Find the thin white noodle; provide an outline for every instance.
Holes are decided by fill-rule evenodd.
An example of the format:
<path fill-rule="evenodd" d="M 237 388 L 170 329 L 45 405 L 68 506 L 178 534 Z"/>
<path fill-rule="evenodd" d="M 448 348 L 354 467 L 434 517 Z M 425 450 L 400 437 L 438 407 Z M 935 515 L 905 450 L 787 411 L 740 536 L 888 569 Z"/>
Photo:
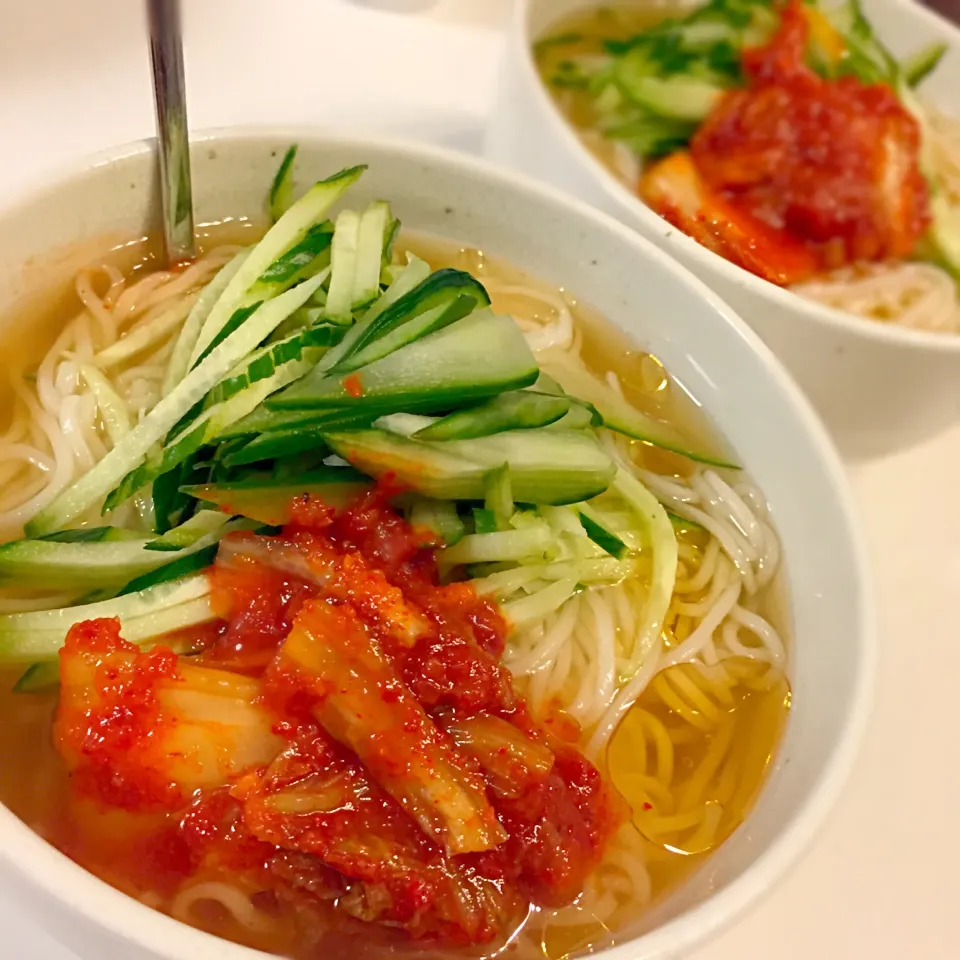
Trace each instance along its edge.
<path fill-rule="evenodd" d="M 741 584 L 737 583 L 726 589 L 689 637 L 677 647 L 665 653 L 658 665 L 658 672 L 672 666 L 693 660 L 712 636 L 714 632 L 733 609 L 741 590 Z"/>
<path fill-rule="evenodd" d="M 661 646 L 659 641 L 655 648 L 637 673 L 620 691 L 599 721 L 585 747 L 585 754 L 590 757 L 596 757 L 606 744 L 624 716 L 642 694 L 659 669 L 660 652 Z"/>
<path fill-rule="evenodd" d="M 178 893 L 171 903 L 170 911 L 172 916 L 184 923 L 195 924 L 196 919 L 193 915 L 193 911 L 197 904 L 206 901 L 218 903 L 241 924 L 251 930 L 259 932 L 268 932 L 275 926 L 268 917 L 254 907 L 247 895 L 237 888 L 229 884 L 215 881 L 209 881 L 195 884 Z"/>

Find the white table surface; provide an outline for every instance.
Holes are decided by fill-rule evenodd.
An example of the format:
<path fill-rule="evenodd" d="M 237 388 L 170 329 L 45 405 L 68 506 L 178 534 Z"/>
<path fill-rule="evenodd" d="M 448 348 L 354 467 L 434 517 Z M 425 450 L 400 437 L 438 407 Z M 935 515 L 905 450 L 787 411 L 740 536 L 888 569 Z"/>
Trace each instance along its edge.
<path fill-rule="evenodd" d="M 960 679 L 955 599 L 960 597 L 960 500 L 952 490 L 960 465 L 960 425 L 953 432 L 919 449 L 851 470 L 873 550 L 881 619 L 881 656 L 873 721 L 846 794 L 803 862 L 756 907 L 692 960 L 956 960 L 960 955 L 960 753 L 953 704 Z M 338 0 L 185 0 L 191 125 L 206 126 L 240 122 L 314 121 L 342 129 L 405 135 L 476 151 L 493 90 L 502 27 L 511 0 L 441 0 L 427 15 L 401 16 L 352 7 Z M 90 151 L 151 133 L 152 108 L 137 0 L 0 0 L 0 195 L 14 194 L 34 174 Z M 5 906 L 0 892 L 0 957 L 16 960 L 76 960 L 73 954 Z"/>

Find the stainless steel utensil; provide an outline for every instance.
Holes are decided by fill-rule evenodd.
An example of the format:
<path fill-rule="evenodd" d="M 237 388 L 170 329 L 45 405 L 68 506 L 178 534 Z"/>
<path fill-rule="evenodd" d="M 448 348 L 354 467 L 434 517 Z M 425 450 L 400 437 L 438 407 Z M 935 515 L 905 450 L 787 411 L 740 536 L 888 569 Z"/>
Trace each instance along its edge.
<path fill-rule="evenodd" d="M 147 6 L 160 164 L 162 207 L 167 260 L 172 266 L 195 256 L 191 176 L 181 33 L 180 0 L 147 0 Z"/>

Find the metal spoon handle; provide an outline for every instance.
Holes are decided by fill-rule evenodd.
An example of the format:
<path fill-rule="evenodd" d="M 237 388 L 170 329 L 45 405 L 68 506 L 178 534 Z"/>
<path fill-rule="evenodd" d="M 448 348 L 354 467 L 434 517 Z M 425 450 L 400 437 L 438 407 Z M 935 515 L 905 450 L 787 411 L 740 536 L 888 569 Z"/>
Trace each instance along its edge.
<path fill-rule="evenodd" d="M 180 0 L 147 0 L 151 55 L 157 122 L 164 229 L 168 263 L 172 265 L 195 257 L 190 161 L 181 33 Z"/>

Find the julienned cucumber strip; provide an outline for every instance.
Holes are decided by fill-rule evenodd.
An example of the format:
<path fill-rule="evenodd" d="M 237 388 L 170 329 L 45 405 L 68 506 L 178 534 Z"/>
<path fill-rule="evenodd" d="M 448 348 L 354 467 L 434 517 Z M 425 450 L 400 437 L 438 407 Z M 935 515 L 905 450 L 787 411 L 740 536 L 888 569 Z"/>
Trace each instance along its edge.
<path fill-rule="evenodd" d="M 229 425 L 241 420 L 262 404 L 263 400 L 272 393 L 297 380 L 312 368 L 313 360 L 309 358 L 290 361 L 278 368 L 271 377 L 256 382 L 238 393 L 206 410 L 170 441 L 159 456 L 150 458 L 138 468 L 127 475 L 122 482 L 105 500 L 105 509 L 113 509 L 147 484 L 155 481 L 185 462 L 205 445 L 219 439 L 224 439 L 224 431 Z"/>
<path fill-rule="evenodd" d="M 342 358 L 331 368 L 331 372 L 341 373 L 351 371 L 374 361 L 418 338 L 452 323 L 481 306 L 489 306 L 490 300 L 487 291 L 470 275 L 460 270 L 444 269 L 431 274 L 417 286 L 383 310 L 352 339 Z M 430 322 L 419 328 L 416 335 L 402 336 L 416 319 L 430 314 Z"/>
<path fill-rule="evenodd" d="M 122 637 L 133 643 L 139 643 L 170 632 L 215 619 L 209 600 L 210 588 L 205 575 L 199 574 L 182 580 L 169 582 L 132 594 L 95 603 L 46 611 L 0 615 L 0 663 L 30 663 L 55 659 L 70 627 L 85 620 L 120 617 Z"/>
<path fill-rule="evenodd" d="M 484 494 L 484 480 L 487 470 L 481 466 L 447 454 L 435 445 L 421 443 L 391 434 L 382 430 L 367 430 L 324 434 L 325 440 L 334 451 L 366 475 L 376 478 L 392 475 L 399 484 L 436 499 L 482 499 Z"/>
<path fill-rule="evenodd" d="M 541 558 L 554 545 L 555 535 L 547 523 L 541 521 L 527 526 L 519 530 L 515 529 L 486 533 L 466 535 L 454 546 L 442 552 L 438 558 L 445 564 L 466 564 L 525 560 L 531 558 Z"/>
<path fill-rule="evenodd" d="M 666 78 L 651 76 L 638 76 L 624 69 L 630 63 L 629 58 L 625 58 L 618 63 L 617 83 L 634 102 L 643 106 L 659 116 L 682 121 L 698 122 L 703 120 L 724 94 L 725 88 L 716 84 L 690 76 L 679 75 Z"/>
<path fill-rule="evenodd" d="M 492 510 L 485 508 L 474 508 L 472 512 L 474 523 L 474 533 L 480 534 L 496 532 L 498 529 L 498 524 L 496 516 Z"/>
<path fill-rule="evenodd" d="M 337 216 L 331 250 L 331 276 L 327 294 L 326 313 L 333 323 L 344 323 L 349 321 L 352 316 L 353 286 L 356 274 L 360 235 L 360 215 L 354 210 L 344 210 Z"/>
<path fill-rule="evenodd" d="M 124 596 L 204 570 L 214 562 L 218 549 L 218 544 L 212 544 L 171 560 L 164 565 L 141 575 L 128 582 L 117 596 Z"/>
<path fill-rule="evenodd" d="M 293 198 L 293 165 L 299 147 L 295 144 L 289 147 L 281 162 L 276 174 L 269 193 L 269 202 L 271 217 L 274 222 L 278 221 L 291 205 Z"/>
<path fill-rule="evenodd" d="M 194 363 L 244 300 L 247 293 L 274 262 L 303 240 L 310 229 L 323 219 L 331 207 L 362 174 L 367 167 L 357 166 L 340 172 L 314 185 L 307 193 L 291 206 L 253 249 L 230 281 L 210 312 L 193 347 L 189 362 Z"/>
<path fill-rule="evenodd" d="M 368 329 L 386 309 L 420 285 L 431 275 L 431 270 L 427 262 L 409 253 L 407 266 L 399 267 L 396 278 L 387 289 L 371 306 L 356 325 L 356 333 L 348 346 L 352 346 L 356 339 Z"/>
<path fill-rule="evenodd" d="M 380 277 L 385 251 L 396 232 L 397 221 L 393 219 L 390 206 L 386 201 L 378 201 L 371 204 L 361 216 L 359 234 L 358 251 L 353 286 L 352 310 L 364 309 L 374 302 L 380 295 Z"/>
<path fill-rule="evenodd" d="M 376 300 L 380 293 L 380 277 L 384 252 L 393 220 L 388 202 L 379 201 L 372 204 L 361 214 L 345 210 L 337 219 L 332 251 L 332 274 L 326 302 L 326 310 L 331 322 L 346 323 L 352 318 L 354 312 L 366 308 Z"/>
<path fill-rule="evenodd" d="M 417 286 L 431 274 L 429 264 L 413 256 L 407 266 L 402 269 L 395 280 L 380 298 L 376 300 L 361 318 L 349 328 L 342 341 L 326 355 L 318 365 L 320 371 L 329 370 L 341 360 L 364 333 L 386 309 Z"/>
<path fill-rule="evenodd" d="M 570 398 L 535 393 L 529 390 L 504 393 L 478 406 L 452 413 L 417 433 L 417 438 L 427 440 L 454 440 L 485 436 L 507 430 L 542 427 L 557 421 L 567 413 L 571 406 Z"/>
<path fill-rule="evenodd" d="M 293 429 L 276 431 L 256 437 L 248 443 L 238 449 L 227 454 L 224 459 L 224 465 L 230 469 L 241 466 L 313 451 L 322 451 L 327 447 L 322 432 L 334 427 L 319 428 L 315 426 L 306 426 Z M 346 424 L 343 426 L 352 427 L 356 424 Z"/>
<path fill-rule="evenodd" d="M 228 399 L 255 383 L 272 377 L 280 367 L 292 361 L 306 359 L 311 361 L 311 366 L 322 356 L 326 349 L 338 342 L 343 337 L 343 330 L 326 323 L 300 331 L 286 338 L 263 347 L 247 358 L 226 378 L 211 389 L 206 401 L 208 407 Z"/>
<path fill-rule="evenodd" d="M 173 552 L 195 544 L 197 540 L 209 534 L 219 532 L 224 535 L 227 531 L 223 529 L 229 521 L 228 517 L 219 511 L 207 510 L 202 510 L 178 526 L 151 540 L 146 544 L 146 549 Z"/>
<path fill-rule="evenodd" d="M 356 372 L 340 376 L 328 376 L 316 369 L 292 387 L 270 398 L 267 407 L 280 409 L 337 407 L 346 410 L 376 410 L 383 413 L 430 409 L 438 410 L 532 384 L 538 376 L 538 367 L 522 333 L 512 318 L 480 311 L 402 348 Z"/>
<path fill-rule="evenodd" d="M 501 604 L 502 615 L 514 630 L 525 624 L 540 620 L 559 608 L 580 589 L 577 578 L 571 577 L 556 581 L 527 596 Z"/>
<path fill-rule="evenodd" d="M 0 546 L 0 583 L 29 587 L 45 586 L 52 583 L 69 588 L 91 588 L 122 584 L 176 560 L 215 545 L 228 529 L 222 522 L 190 543 L 175 551 L 151 549 L 151 541 L 145 539 L 122 541 L 102 540 L 98 542 L 55 542 L 44 540 L 22 540 Z"/>
<path fill-rule="evenodd" d="M 603 425 L 602 419 L 592 405 L 579 402 L 570 397 L 571 405 L 566 414 L 554 422 L 546 425 L 550 429 L 584 430 L 591 427 Z"/>
<path fill-rule="evenodd" d="M 27 537 L 36 537 L 65 527 L 73 520 L 98 504 L 130 471 L 135 470 L 151 450 L 191 408 L 245 356 L 251 352 L 291 312 L 301 306 L 319 284 L 320 278 L 312 279 L 264 304 L 243 326 L 228 337 L 168 395 L 162 398 L 146 417 L 75 484 L 62 493 L 26 526 Z M 243 408 L 236 419 L 250 411 Z M 139 486 L 133 486 L 128 495 L 135 493 Z"/>
<path fill-rule="evenodd" d="M 191 366 L 195 367 L 200 363 L 222 342 L 245 323 L 247 319 L 257 311 L 264 301 L 258 300 L 237 308 L 226 323 L 221 328 L 196 360 Z"/>
<path fill-rule="evenodd" d="M 574 365 L 565 365 L 552 371 L 570 396 L 592 405 L 602 419 L 603 425 L 612 430 L 697 461 L 720 467 L 738 469 L 736 464 L 729 462 L 719 455 L 698 445 L 672 426 L 642 413 L 617 393 L 606 383 Z"/>
<path fill-rule="evenodd" d="M 489 510 L 494 516 L 497 528 L 502 530 L 509 528 L 509 521 L 514 512 L 514 505 L 510 469 L 507 462 L 487 474 L 485 481 L 485 509 Z"/>
<path fill-rule="evenodd" d="M 375 420 L 373 425 L 390 433 L 411 439 L 419 432 L 436 422 L 438 418 L 411 413 L 394 413 L 379 417 Z"/>
<path fill-rule="evenodd" d="M 180 331 L 163 380 L 161 395 L 167 396 L 187 374 L 194 347 L 209 314 L 251 253 L 250 248 L 241 251 L 223 267 L 202 291 Z"/>
<path fill-rule="evenodd" d="M 399 235 L 401 227 L 401 220 L 394 218 L 388 226 L 385 234 L 381 267 L 380 284 L 385 285 L 393 280 L 385 280 L 386 273 L 393 265 L 393 258 L 396 241 Z"/>
<path fill-rule="evenodd" d="M 948 45 L 944 43 L 932 43 L 904 59 L 900 65 L 904 79 L 910 87 L 915 88 L 936 69 L 948 49 Z"/>
<path fill-rule="evenodd" d="M 577 506 L 580 522 L 589 538 L 606 552 L 617 559 L 623 559 L 629 554 L 630 550 L 620 537 L 604 523 L 603 518 L 587 504 L 583 503 Z"/>
<path fill-rule="evenodd" d="M 46 542 L 71 543 L 110 542 L 138 540 L 144 539 L 142 535 L 134 531 L 119 527 L 111 526 L 98 526 L 58 531 L 36 539 Z"/>
<path fill-rule="evenodd" d="M 262 303 L 284 292 L 300 281 L 323 273 L 324 280 L 329 273 L 328 258 L 320 254 L 330 243 L 329 225 L 325 223 L 312 228 L 303 241 L 274 263 L 248 292 L 242 305 L 238 307 L 196 360 L 193 366 L 200 362 L 221 342 L 246 321 L 247 317 L 257 310 Z"/>
<path fill-rule="evenodd" d="M 329 221 L 323 221 L 310 229 L 301 241 L 268 267 L 251 289 L 251 296 L 256 296 L 261 287 L 266 291 L 279 285 L 291 283 L 317 260 L 319 256 L 330 248 L 333 234 L 333 224 Z"/>
<path fill-rule="evenodd" d="M 449 501 L 421 498 L 412 505 L 409 522 L 416 529 L 426 529 L 435 539 L 431 545 L 451 546 L 460 540 L 465 532 L 464 524 L 458 515 L 455 504 Z"/>
<path fill-rule="evenodd" d="M 59 660 L 52 660 L 44 662 L 32 664 L 21 676 L 12 688 L 14 693 L 23 694 L 28 694 L 44 692 L 59 685 L 60 678 L 59 665 Z"/>
<path fill-rule="evenodd" d="M 567 504 L 590 499 L 607 489 L 615 473 L 615 466 L 591 435 L 557 431 L 519 431 L 476 440 L 441 443 L 431 443 L 405 438 L 381 429 L 325 434 L 326 442 L 342 457 L 363 472 L 374 477 L 392 475 L 400 485 L 437 499 L 483 500 L 487 492 L 487 474 L 505 463 L 509 468 L 513 500 L 522 503 Z"/>
<path fill-rule="evenodd" d="M 376 414 L 362 409 L 350 409 L 340 410 L 335 408 L 280 410 L 273 410 L 262 404 L 252 412 L 222 431 L 219 438 L 226 440 L 241 437 L 256 437 L 260 440 L 260 435 L 271 435 L 324 427 L 331 429 L 350 429 L 368 426 L 376 418 Z"/>
<path fill-rule="evenodd" d="M 125 476 L 123 480 L 106 498 L 104 509 L 109 511 L 124 502 L 139 490 L 186 461 L 201 448 L 219 437 L 225 428 L 253 411 L 266 397 L 300 378 L 313 366 L 313 358 L 307 358 L 289 361 L 277 368 L 271 376 L 253 383 L 245 389 L 206 409 L 195 419 L 190 421 L 170 440 L 159 454 L 152 455 L 140 466 Z M 324 275 L 320 275 L 268 303 L 267 310 L 286 311 L 309 295 L 309 289 L 321 283 Z M 297 292 L 298 297 L 291 301 L 284 299 Z"/>
<path fill-rule="evenodd" d="M 184 491 L 193 496 L 257 521 L 273 525 L 281 525 L 290 522 L 293 500 L 306 495 L 316 498 L 330 506 L 339 507 L 347 505 L 370 488 L 370 479 L 349 468 L 328 468 L 307 473 L 295 479 L 251 480 L 187 487 Z"/>
<path fill-rule="evenodd" d="M 472 313 L 478 304 L 472 296 L 462 294 L 457 296 L 448 304 L 438 306 L 411 319 L 337 365 L 330 373 L 335 374 L 347 373 L 367 365 L 429 334 L 444 328 Z"/>

